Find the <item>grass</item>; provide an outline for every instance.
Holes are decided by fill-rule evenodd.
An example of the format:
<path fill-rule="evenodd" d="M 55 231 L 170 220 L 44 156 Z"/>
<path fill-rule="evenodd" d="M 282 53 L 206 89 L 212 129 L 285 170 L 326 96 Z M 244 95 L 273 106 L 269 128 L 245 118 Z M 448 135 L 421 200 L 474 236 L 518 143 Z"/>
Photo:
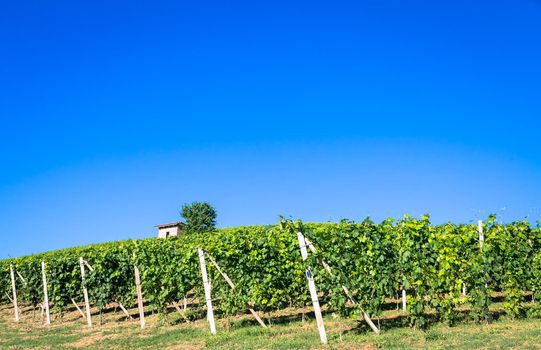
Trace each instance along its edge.
<path fill-rule="evenodd" d="M 284 310 L 274 316 L 272 328 L 264 329 L 252 322 L 249 315 L 217 320 L 218 335 L 211 336 L 205 318 L 186 323 L 184 317 L 176 313 L 169 314 L 167 322 L 160 321 L 156 315 L 148 315 L 146 328 L 141 330 L 137 319 L 127 320 L 120 313 L 111 311 L 103 315 L 101 325 L 98 317 L 94 315 L 94 327 L 87 328 L 83 319 L 75 312 L 70 312 L 61 318 L 56 317 L 50 326 L 43 325 L 39 315 L 33 317 L 30 307 L 23 308 L 22 320 L 18 324 L 14 322 L 11 308 L 3 305 L 0 309 L 0 349 L 164 349 L 247 349 L 373 349 L 377 348 L 390 349 L 541 349 L 541 320 L 535 319 L 511 320 L 502 317 L 488 326 L 464 322 L 452 328 L 438 323 L 424 332 L 397 325 L 401 322 L 394 322 L 392 327 L 383 324 L 382 334 L 377 336 L 370 332 L 364 324 L 355 320 L 346 320 L 325 315 L 325 324 L 329 340 L 329 346 L 320 345 L 315 322 L 312 318 L 302 322 L 298 310 Z M 399 311 L 389 311 L 387 319 L 400 320 L 404 315 Z M 129 311 L 134 316 L 138 313 L 133 309 Z"/>

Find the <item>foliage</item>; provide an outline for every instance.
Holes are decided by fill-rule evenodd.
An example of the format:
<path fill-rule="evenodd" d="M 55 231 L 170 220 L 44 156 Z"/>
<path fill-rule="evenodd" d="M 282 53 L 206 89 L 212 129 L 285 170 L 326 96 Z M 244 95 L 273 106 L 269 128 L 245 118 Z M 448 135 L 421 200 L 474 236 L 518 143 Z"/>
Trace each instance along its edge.
<path fill-rule="evenodd" d="M 471 306 L 471 317 L 480 321 L 490 320 L 491 292 L 503 293 L 505 313 L 512 317 L 541 314 L 541 232 L 525 221 L 504 225 L 491 216 L 484 227 L 485 241 L 481 248 L 477 225 L 431 225 L 428 215 L 418 219 L 407 216 L 400 220 L 389 219 L 377 224 L 368 219 L 358 223 L 344 220 L 339 223 L 305 223 L 282 219 L 278 225 L 237 227 L 164 239 L 129 240 L 74 248 L 0 261 L 0 303 L 8 303 L 11 292 L 9 269 L 10 264 L 26 279 L 26 285 L 17 277 L 20 302 L 37 306 L 42 300 L 41 261 L 45 261 L 50 299 L 55 312 L 62 313 L 71 303 L 71 298 L 78 302 L 82 300 L 82 285 L 79 262 L 80 256 L 91 265 L 93 270 L 86 269 L 85 284 L 89 290 L 90 302 L 100 309 L 117 300 L 128 306 L 135 304 L 134 266 L 140 267 L 143 295 L 151 308 L 165 316 L 168 304 L 193 291 L 200 301 L 204 298 L 197 249 L 202 248 L 213 258 L 237 286 L 233 291 L 207 259 L 207 265 L 218 314 L 233 315 L 246 310 L 247 305 L 265 312 L 291 307 L 301 307 L 311 304 L 304 273 L 307 266 L 311 266 L 318 291 L 330 311 L 346 316 L 357 317 L 361 306 L 371 317 L 380 314 L 389 298 L 394 298 L 403 286 L 407 292 L 408 317 L 413 327 L 425 327 L 428 321 L 427 312 L 434 309 L 441 319 L 453 324 L 458 316 L 457 307 L 468 302 Z M 317 250 L 307 261 L 302 261 L 296 235 L 301 230 Z M 358 306 L 352 306 L 342 289 L 342 285 L 349 289 Z M 536 302 L 526 310 L 526 297 L 531 291 Z M 321 267 L 322 260 L 331 265 L 332 277 Z M 467 298 L 461 295 L 463 284 L 467 290 Z"/>
<path fill-rule="evenodd" d="M 184 204 L 181 211 L 181 215 L 185 220 L 183 230 L 188 233 L 192 233 L 195 232 L 200 233 L 212 231 L 215 229 L 217 213 L 213 206 L 206 202 L 194 202 L 189 204 Z"/>

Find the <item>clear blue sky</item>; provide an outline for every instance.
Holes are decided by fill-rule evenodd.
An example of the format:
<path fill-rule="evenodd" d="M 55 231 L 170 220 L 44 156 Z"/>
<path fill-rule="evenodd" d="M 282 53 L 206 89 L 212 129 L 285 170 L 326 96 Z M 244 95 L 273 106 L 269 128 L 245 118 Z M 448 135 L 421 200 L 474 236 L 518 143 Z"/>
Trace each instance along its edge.
<path fill-rule="evenodd" d="M 20 1 L 5 2 L 0 13 L 0 258 L 96 242 L 154 236 L 154 225 L 179 219 L 179 210 L 183 202 L 208 201 L 217 206 L 219 226 L 275 223 L 279 214 L 310 220 L 361 219 L 368 215 L 379 221 L 389 216 L 432 214 L 434 222 L 470 222 L 495 211 L 507 221 L 529 217 L 531 221 L 541 220 L 541 2 L 532 0 L 454 1 L 286 1 L 256 2 L 158 1 Z"/>

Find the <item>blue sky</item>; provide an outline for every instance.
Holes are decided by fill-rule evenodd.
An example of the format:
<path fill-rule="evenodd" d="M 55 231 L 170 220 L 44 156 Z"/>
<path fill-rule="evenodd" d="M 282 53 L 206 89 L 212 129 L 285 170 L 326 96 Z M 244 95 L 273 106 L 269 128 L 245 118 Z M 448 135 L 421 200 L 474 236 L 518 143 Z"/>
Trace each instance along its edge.
<path fill-rule="evenodd" d="M 0 258 L 104 241 L 154 236 L 154 225 L 179 219 L 178 212 L 184 202 L 209 201 L 217 207 L 219 226 L 275 223 L 279 214 L 315 221 L 363 218 L 368 215 L 379 221 L 390 216 L 432 214 L 433 222 L 469 222 L 497 212 L 506 222 L 527 217 L 533 222 L 541 219 L 541 63 L 541 1 L 336 1 L 210 2 L 20 1 L 5 3 L 0 14 L 0 239 Z"/>

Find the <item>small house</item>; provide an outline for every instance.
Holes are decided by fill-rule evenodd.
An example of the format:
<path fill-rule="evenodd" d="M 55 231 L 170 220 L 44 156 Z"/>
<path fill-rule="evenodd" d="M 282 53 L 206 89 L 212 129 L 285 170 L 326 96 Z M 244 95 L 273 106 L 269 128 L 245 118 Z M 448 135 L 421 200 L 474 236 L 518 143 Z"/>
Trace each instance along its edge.
<path fill-rule="evenodd" d="M 179 236 L 182 231 L 182 222 L 174 222 L 172 223 L 164 224 L 155 226 L 158 230 L 158 237 L 161 238 L 166 238 L 174 236 Z"/>

